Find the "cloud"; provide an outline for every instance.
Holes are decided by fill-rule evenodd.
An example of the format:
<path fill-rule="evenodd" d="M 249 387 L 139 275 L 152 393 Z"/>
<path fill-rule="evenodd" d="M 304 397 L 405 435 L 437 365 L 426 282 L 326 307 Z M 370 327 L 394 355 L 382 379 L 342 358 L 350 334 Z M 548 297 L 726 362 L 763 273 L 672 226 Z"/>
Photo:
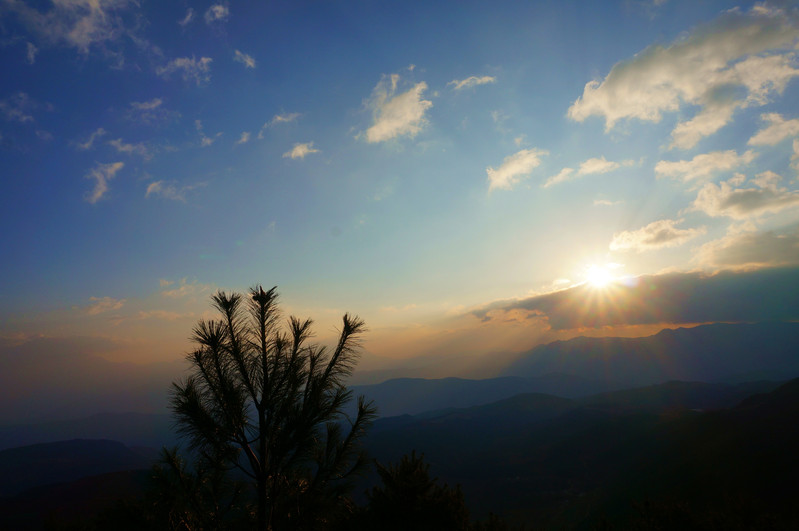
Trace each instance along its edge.
<path fill-rule="evenodd" d="M 205 186 L 205 183 L 200 183 L 178 187 L 174 181 L 166 181 L 160 180 L 152 182 L 148 186 L 145 195 L 146 198 L 153 196 L 176 201 L 185 202 L 187 193 L 198 188 Z M 164 286 L 163 282 L 161 285 Z"/>
<path fill-rule="evenodd" d="M 744 184 L 740 178 L 736 177 L 720 184 L 708 183 L 700 190 L 692 208 L 705 213 L 713 217 L 720 217 L 724 216 L 736 219 L 745 219 L 769 213 L 775 213 L 792 207 L 799 206 L 799 192 L 778 187 L 781 177 L 774 172 L 768 171 L 759 174 L 749 182 L 751 186 L 744 188 L 737 187 Z"/>
<path fill-rule="evenodd" d="M 549 178 L 542 186 L 546 188 L 550 187 L 556 184 L 570 180 L 578 176 L 583 176 L 591 174 L 603 174 L 619 168 L 622 164 L 626 166 L 634 164 L 632 161 L 625 161 L 621 164 L 617 162 L 607 161 L 603 155 L 602 157 L 589 159 L 580 164 L 580 166 L 576 173 L 573 168 L 564 168 L 557 174 Z"/>
<path fill-rule="evenodd" d="M 614 201 L 613 201 L 605 199 L 596 199 L 593 201 L 593 205 L 598 206 L 612 206 L 624 203 L 625 202 L 620 200 Z"/>
<path fill-rule="evenodd" d="M 32 42 L 26 42 L 26 56 L 27 62 L 31 65 L 35 63 L 36 54 L 38 53 L 38 49 Z"/>
<path fill-rule="evenodd" d="M 5 99 L 0 100 L 0 110 L 7 121 L 14 121 L 22 123 L 33 122 L 34 120 L 32 113 L 39 105 L 25 92 L 19 92 Z"/>
<path fill-rule="evenodd" d="M 161 294 L 166 297 L 173 298 L 182 298 L 207 292 L 213 287 L 211 285 L 201 284 L 195 281 L 189 281 L 185 278 L 180 279 L 176 288 L 162 291 Z"/>
<path fill-rule="evenodd" d="M 296 121 L 302 115 L 299 113 L 284 113 L 282 114 L 276 114 L 270 121 L 265 123 L 260 130 L 257 139 L 264 139 L 264 131 L 268 128 L 281 124 L 290 123 Z"/>
<path fill-rule="evenodd" d="M 217 138 L 221 136 L 223 132 L 219 132 L 213 137 L 208 137 L 204 132 L 201 120 L 197 119 L 195 122 L 195 127 L 200 136 L 201 140 L 201 147 L 207 147 L 213 144 Z"/>
<path fill-rule="evenodd" d="M 640 252 L 678 246 L 698 236 L 707 233 L 704 227 L 689 229 L 681 229 L 674 227 L 683 220 L 664 219 L 653 222 L 639 229 L 632 231 L 624 231 L 614 234 L 609 246 L 610 250 L 629 250 Z"/>
<path fill-rule="evenodd" d="M 555 175 L 550 177 L 542 186 L 546 188 L 550 187 L 556 184 L 570 180 L 574 174 L 574 169 L 567 167 L 562 169 L 559 173 Z"/>
<path fill-rule="evenodd" d="M 250 136 L 251 136 L 250 132 L 242 132 L 240 137 L 236 142 L 236 144 L 242 144 L 246 143 L 250 140 Z"/>
<path fill-rule="evenodd" d="M 734 227 L 730 233 L 721 239 L 710 242 L 702 246 L 697 255 L 697 261 L 704 267 L 731 269 L 751 269 L 792 265 L 799 265 L 799 227 L 795 226 L 785 232 L 781 233 L 773 231 L 759 232 L 746 227 L 741 230 Z"/>
<path fill-rule="evenodd" d="M 190 8 L 189 7 L 184 18 L 178 21 L 178 24 L 183 27 L 187 26 L 190 22 L 192 22 L 195 17 L 195 13 L 194 9 Z"/>
<path fill-rule="evenodd" d="M 733 170 L 743 165 L 749 164 L 758 155 L 750 150 L 740 155 L 733 150 L 719 151 L 697 155 L 692 160 L 670 161 L 659 161 L 655 167 L 656 177 L 664 177 L 681 178 L 685 182 L 697 179 L 706 179 L 717 173 Z"/>
<path fill-rule="evenodd" d="M 302 159 L 309 154 L 319 152 L 319 150 L 313 148 L 313 142 L 309 142 L 307 143 L 295 143 L 292 149 L 282 155 L 283 158 Z"/>
<path fill-rule="evenodd" d="M 164 102 L 161 98 L 153 98 L 152 100 L 139 102 L 137 101 L 131 102 L 125 116 L 131 121 L 149 125 L 156 125 L 165 123 L 180 116 L 179 112 L 170 110 L 165 107 Z"/>
<path fill-rule="evenodd" d="M 793 152 L 791 158 L 791 167 L 799 171 L 799 139 L 794 139 L 792 146 L 793 148 Z"/>
<path fill-rule="evenodd" d="M 96 297 L 90 297 L 91 304 L 87 307 L 86 312 L 89 315 L 95 315 L 109 311 L 118 310 L 125 304 L 126 300 L 124 299 L 116 299 L 109 297 L 104 297 L 100 298 Z"/>
<path fill-rule="evenodd" d="M 102 46 L 118 40 L 124 35 L 131 35 L 131 31 L 126 27 L 121 13 L 130 6 L 139 5 L 132 0 L 61 0 L 52 2 L 53 8 L 44 12 L 29 6 L 27 2 L 19 0 L 4 0 L 4 7 L 17 15 L 21 23 L 30 31 L 36 34 L 49 45 L 64 45 L 76 48 L 80 53 L 87 54 L 93 46 Z"/>
<path fill-rule="evenodd" d="M 219 21 L 225 22 L 229 17 L 229 9 L 227 5 L 219 4 L 215 4 L 208 8 L 204 15 L 204 19 L 206 24 L 210 24 L 214 22 Z"/>
<path fill-rule="evenodd" d="M 243 53 L 238 50 L 235 50 L 234 61 L 244 64 L 246 68 L 256 68 L 256 63 L 255 59 L 251 56 L 247 54 Z"/>
<path fill-rule="evenodd" d="M 790 137 L 799 135 L 799 119 L 784 120 L 780 114 L 776 113 L 768 113 L 760 115 L 762 120 L 770 124 L 760 130 L 752 137 L 748 141 L 748 145 L 775 145 L 785 139 Z"/>
<path fill-rule="evenodd" d="M 799 34 L 793 18 L 777 10 L 758 5 L 746 13 L 736 9 L 728 11 L 711 24 L 697 29 L 668 46 L 652 45 L 629 60 L 616 63 L 602 82 L 595 80 L 586 84 L 583 94 L 568 109 L 568 117 L 580 122 L 593 115 L 605 118 L 606 131 L 611 130 L 619 120 L 635 118 L 644 121 L 659 122 L 664 112 L 675 112 L 686 106 L 699 107 L 697 115 L 677 125 L 673 133 L 672 147 L 691 148 L 703 137 L 713 133 L 730 122 L 734 109 L 767 104 L 774 94 L 781 94 L 788 82 L 799 74 L 795 66 L 795 47 Z"/>
<path fill-rule="evenodd" d="M 799 268 L 765 268 L 741 272 L 725 271 L 709 274 L 700 272 L 651 275 L 634 278 L 614 284 L 605 292 L 600 293 L 586 284 L 563 290 L 518 300 L 497 302 L 473 311 L 473 315 L 482 320 L 489 320 L 493 314 L 523 310 L 529 312 L 530 318 L 545 318 L 553 330 L 563 330 L 621 325 L 706 323 L 713 322 L 750 322 L 799 319 L 799 301 L 794 290 L 785 288 L 799 285 Z"/>
<path fill-rule="evenodd" d="M 417 84 L 407 91 L 402 93 L 396 94 L 399 75 L 395 74 L 389 76 L 384 76 L 374 89 L 371 97 L 366 106 L 372 109 L 373 125 L 366 130 L 366 140 L 370 143 L 382 142 L 401 136 L 408 136 L 412 138 L 421 131 L 427 122 L 425 115 L 426 111 L 433 106 L 431 101 L 422 99 L 422 95 L 427 88 L 427 84 L 423 81 Z"/>
<path fill-rule="evenodd" d="M 90 171 L 85 177 L 96 181 L 94 189 L 89 193 L 84 194 L 87 202 L 94 204 L 100 200 L 108 192 L 108 181 L 112 180 L 116 175 L 124 166 L 124 162 L 114 162 L 116 163 L 102 164 L 98 163 L 95 168 Z"/>
<path fill-rule="evenodd" d="M 533 148 L 522 150 L 505 158 L 499 168 L 488 167 L 486 171 L 489 183 L 489 191 L 496 189 L 510 189 L 524 177 L 529 175 L 534 169 L 540 165 L 541 160 L 541 156 L 547 155 L 549 151 Z"/>
<path fill-rule="evenodd" d="M 101 127 L 92 133 L 86 141 L 82 143 L 77 143 L 77 149 L 86 151 L 93 148 L 95 140 L 105 135 L 106 131 Z"/>
<path fill-rule="evenodd" d="M 479 77 L 475 76 L 471 76 L 467 78 L 462 80 L 453 80 L 446 85 L 453 85 L 453 89 L 457 91 L 467 88 L 470 88 L 479 85 L 491 83 L 496 83 L 496 78 L 491 76 L 485 76 Z"/>
<path fill-rule="evenodd" d="M 173 59 L 164 66 L 156 68 L 156 73 L 164 78 L 168 78 L 174 73 L 178 72 L 185 81 L 194 81 L 198 86 L 210 81 L 210 66 L 212 59 L 208 57 L 202 57 L 198 60 L 193 55 L 191 58 L 185 57 Z"/>
<path fill-rule="evenodd" d="M 143 159 L 148 160 L 153 157 L 152 155 L 146 146 L 141 142 L 136 144 L 128 143 L 124 143 L 121 138 L 108 141 L 108 144 L 114 147 L 118 152 L 133 155 L 133 154 L 141 156 Z"/>

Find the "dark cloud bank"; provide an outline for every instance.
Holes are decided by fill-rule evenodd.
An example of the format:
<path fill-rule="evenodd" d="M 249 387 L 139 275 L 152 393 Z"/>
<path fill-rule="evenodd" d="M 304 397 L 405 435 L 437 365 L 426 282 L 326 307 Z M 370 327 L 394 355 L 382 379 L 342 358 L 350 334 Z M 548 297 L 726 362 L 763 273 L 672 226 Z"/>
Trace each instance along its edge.
<path fill-rule="evenodd" d="M 669 323 L 750 322 L 799 320 L 799 267 L 786 267 L 744 272 L 723 271 L 712 275 L 701 273 L 674 273 L 637 277 L 602 290 L 585 285 L 516 301 L 502 301 L 473 312 L 479 319 L 490 320 L 496 311 L 525 310 L 531 312 L 531 316 L 545 316 L 553 329 L 595 328 L 606 326 Z"/>

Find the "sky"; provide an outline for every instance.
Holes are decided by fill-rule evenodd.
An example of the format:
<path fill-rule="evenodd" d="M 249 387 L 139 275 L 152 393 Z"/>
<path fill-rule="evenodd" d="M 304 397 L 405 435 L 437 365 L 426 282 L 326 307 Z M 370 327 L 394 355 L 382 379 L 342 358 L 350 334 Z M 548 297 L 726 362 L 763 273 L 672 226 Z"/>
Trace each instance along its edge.
<path fill-rule="evenodd" d="M 797 319 L 799 242 L 799 8 L 794 2 L 749 3 L 719 1 L 485 2 L 346 1 L 222 2 L 104 0 L 0 0 L 0 99 L 1 245 L 0 340 L 8 346 L 43 337 L 70 342 L 91 338 L 108 359 L 145 362 L 178 358 L 190 348 L 187 339 L 196 320 L 211 317 L 209 298 L 217 289 L 242 291 L 256 284 L 279 287 L 285 312 L 315 318 L 320 341 L 331 336 L 343 312 L 359 314 L 371 329 L 364 345 L 371 358 L 525 350 L 543 341 L 581 334 L 640 334 L 669 326 L 726 320 Z M 728 311 L 756 300 L 751 314 Z"/>

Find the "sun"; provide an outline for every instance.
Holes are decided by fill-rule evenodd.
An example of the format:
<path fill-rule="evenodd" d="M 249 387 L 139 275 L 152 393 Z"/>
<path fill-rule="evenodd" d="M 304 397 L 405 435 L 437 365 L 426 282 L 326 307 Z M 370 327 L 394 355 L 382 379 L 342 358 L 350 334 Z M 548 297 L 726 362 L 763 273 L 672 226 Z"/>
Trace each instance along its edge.
<path fill-rule="evenodd" d="M 591 264 L 586 270 L 585 276 L 588 284 L 595 288 L 604 288 L 614 280 L 614 278 L 608 267 Z"/>

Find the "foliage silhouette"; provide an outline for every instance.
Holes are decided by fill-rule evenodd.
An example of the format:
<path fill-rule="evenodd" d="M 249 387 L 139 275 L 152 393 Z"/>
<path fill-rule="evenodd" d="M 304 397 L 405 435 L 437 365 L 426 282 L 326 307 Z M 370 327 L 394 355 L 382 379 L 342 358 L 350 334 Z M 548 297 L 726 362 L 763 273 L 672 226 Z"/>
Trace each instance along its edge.
<path fill-rule="evenodd" d="M 384 466 L 377 462 L 377 468 L 382 484 L 371 489 L 368 494 L 368 505 L 358 527 L 362 529 L 406 530 L 470 530 L 469 514 L 460 486 L 452 488 L 447 485 L 439 486 L 437 478 L 431 478 L 429 472 L 430 465 L 424 462 L 424 454 L 417 456 L 414 450 L 409 457 L 406 453 L 397 464 Z"/>
<path fill-rule="evenodd" d="M 281 329 L 276 287 L 266 291 L 258 285 L 250 290 L 249 298 L 220 291 L 211 298 L 221 316 L 219 320 L 202 320 L 194 327 L 192 340 L 198 347 L 187 357 L 192 366 L 191 376 L 172 385 L 171 405 L 179 432 L 197 459 L 192 471 L 174 451 L 165 451 L 157 478 L 171 494 L 165 502 L 171 504 L 170 527 L 181 529 L 212 529 L 244 527 L 264 530 L 325 528 L 352 504 L 347 499 L 352 477 L 367 463 L 359 442 L 376 415 L 374 406 L 359 396 L 354 419 L 345 416 L 344 409 L 353 396 L 343 383 L 355 366 L 365 322 L 345 313 L 337 344 L 332 350 L 310 343 L 312 321 L 289 317 L 287 330 Z"/>

